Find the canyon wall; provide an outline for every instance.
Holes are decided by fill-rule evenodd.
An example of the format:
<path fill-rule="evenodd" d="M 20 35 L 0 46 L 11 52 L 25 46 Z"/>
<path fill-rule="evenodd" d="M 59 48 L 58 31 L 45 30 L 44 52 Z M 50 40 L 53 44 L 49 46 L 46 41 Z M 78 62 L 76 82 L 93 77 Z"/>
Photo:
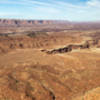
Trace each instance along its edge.
<path fill-rule="evenodd" d="M 41 25 L 48 24 L 46 25 L 55 24 L 67 24 L 71 22 L 66 21 L 61 21 L 57 20 L 59 21 L 55 20 L 16 20 L 4 19 L 0 19 L 0 26 L 30 26 L 35 25 L 39 25 L 43 24 Z"/>

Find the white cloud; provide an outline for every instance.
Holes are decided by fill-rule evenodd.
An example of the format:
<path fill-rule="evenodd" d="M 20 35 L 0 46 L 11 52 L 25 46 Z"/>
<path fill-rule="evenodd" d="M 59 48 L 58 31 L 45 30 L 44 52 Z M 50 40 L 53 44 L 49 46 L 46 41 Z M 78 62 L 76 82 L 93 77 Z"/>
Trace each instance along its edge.
<path fill-rule="evenodd" d="M 15 16 L 20 15 L 20 13 L 10 12 L 0 12 L 0 16 Z"/>
<path fill-rule="evenodd" d="M 88 7 L 89 6 L 96 7 L 100 7 L 100 0 L 90 0 L 88 1 L 87 2 Z"/>
<path fill-rule="evenodd" d="M 42 5 L 49 6 L 51 4 L 43 2 L 42 2 L 35 0 L 21 0 L 21 2 L 25 2 L 27 4 L 33 4 Z"/>
<path fill-rule="evenodd" d="M 47 13 L 49 13 L 52 14 L 50 13 L 55 14 L 60 13 L 60 10 L 56 9 L 57 8 L 45 7 L 36 7 L 35 9 L 40 12 Z"/>
<path fill-rule="evenodd" d="M 12 4 L 25 5 L 30 6 L 34 5 L 32 6 L 37 5 L 50 6 L 51 4 L 43 2 L 42 2 L 35 0 L 16 0 L 18 1 L 10 0 L 2 0 L 1 2 L 0 0 L 0 4 Z"/>

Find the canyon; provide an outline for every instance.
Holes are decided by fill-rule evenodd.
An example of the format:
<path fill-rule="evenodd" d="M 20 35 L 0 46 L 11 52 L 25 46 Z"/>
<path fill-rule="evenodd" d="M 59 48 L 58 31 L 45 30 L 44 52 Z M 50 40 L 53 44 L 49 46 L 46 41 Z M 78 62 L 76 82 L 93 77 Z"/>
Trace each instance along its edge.
<path fill-rule="evenodd" d="M 39 21 L 31 20 L 33 21 L 25 20 L 13 20 L 1 19 L 0 22 L 0 99 L 3 100 L 100 100 L 100 24 L 99 22 L 93 23 L 78 23 L 66 21 Z"/>

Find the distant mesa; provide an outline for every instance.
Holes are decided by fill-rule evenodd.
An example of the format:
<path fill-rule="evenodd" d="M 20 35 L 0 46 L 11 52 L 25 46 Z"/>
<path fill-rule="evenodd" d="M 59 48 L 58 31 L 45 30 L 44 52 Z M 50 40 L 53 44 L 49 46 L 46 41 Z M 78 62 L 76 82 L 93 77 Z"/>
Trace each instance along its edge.
<path fill-rule="evenodd" d="M 53 20 L 18 20 L 4 19 L 0 19 L 0 26 L 3 26 L 1 25 L 6 26 L 11 26 L 9 25 L 14 26 L 29 26 L 39 24 L 39 25 L 44 24 L 60 24 L 68 22 L 67 23 L 69 22 L 67 21 Z"/>

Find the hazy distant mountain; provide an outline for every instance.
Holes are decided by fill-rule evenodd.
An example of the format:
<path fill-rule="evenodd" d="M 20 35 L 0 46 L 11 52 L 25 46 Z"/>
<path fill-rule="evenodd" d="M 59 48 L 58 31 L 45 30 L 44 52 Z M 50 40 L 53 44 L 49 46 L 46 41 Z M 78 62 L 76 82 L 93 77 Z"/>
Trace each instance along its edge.
<path fill-rule="evenodd" d="M 16 26 L 30 26 L 38 24 L 40 25 L 41 24 L 63 24 L 67 23 L 65 24 L 71 23 L 69 21 L 65 21 L 53 20 L 14 20 L 4 19 L 0 19 L 0 25 L 2 26 L 9 25 L 13 26 L 11 25 Z"/>
<path fill-rule="evenodd" d="M 42 27 L 40 26 L 44 26 L 49 29 L 53 28 L 54 29 L 76 29 L 81 30 L 96 29 L 100 29 L 100 21 L 96 22 L 73 22 L 65 20 L 21 20 L 7 19 L 0 19 L 0 27 L 2 27 L 3 25 L 3 27 L 7 26 L 8 27 L 12 26 L 17 27 L 22 27 L 27 26 L 25 27 L 30 26 L 36 26 L 36 28 L 38 24 L 39 25 L 41 29 Z"/>

